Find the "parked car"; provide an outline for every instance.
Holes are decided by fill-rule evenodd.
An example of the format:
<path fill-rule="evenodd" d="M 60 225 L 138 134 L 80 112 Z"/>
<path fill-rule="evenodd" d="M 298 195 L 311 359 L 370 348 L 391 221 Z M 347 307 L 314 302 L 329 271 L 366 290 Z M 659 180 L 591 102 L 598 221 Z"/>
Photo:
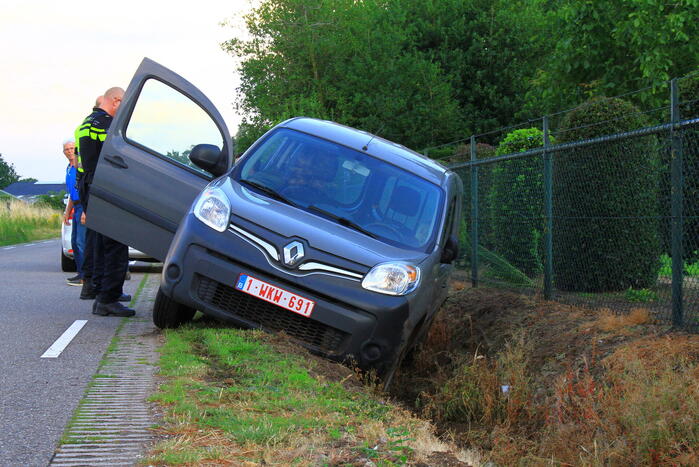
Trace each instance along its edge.
<path fill-rule="evenodd" d="M 73 211 L 71 211 L 68 224 L 63 223 L 61 231 L 61 270 L 65 272 L 76 272 L 76 267 L 71 240 L 72 240 L 72 233 Z M 142 252 L 131 247 L 129 247 L 129 261 L 139 261 L 152 262 L 156 260 Z"/>
<path fill-rule="evenodd" d="M 458 175 L 410 149 L 359 130 L 328 121 L 295 117 L 276 126 L 257 141 L 233 164 L 232 140 L 218 111 L 197 88 L 171 71 L 145 58 L 130 84 L 104 144 L 92 186 L 89 226 L 164 261 L 162 277 L 153 310 L 153 320 L 159 328 L 175 327 L 191 319 L 196 311 L 243 326 L 285 332 L 316 353 L 338 360 L 352 360 L 363 369 L 376 369 L 387 385 L 403 357 L 427 331 L 437 310 L 446 298 L 448 280 L 456 254 L 463 189 Z"/>

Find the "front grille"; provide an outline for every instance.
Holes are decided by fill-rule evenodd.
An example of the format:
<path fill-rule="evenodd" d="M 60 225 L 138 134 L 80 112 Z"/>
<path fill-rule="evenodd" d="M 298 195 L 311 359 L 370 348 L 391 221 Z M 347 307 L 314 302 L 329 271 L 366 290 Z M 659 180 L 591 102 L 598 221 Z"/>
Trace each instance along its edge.
<path fill-rule="evenodd" d="M 203 301 L 234 316 L 256 325 L 268 331 L 282 331 L 296 339 L 327 353 L 337 352 L 348 334 L 344 332 L 287 310 L 265 301 L 239 291 L 232 287 L 201 275 L 197 275 L 196 291 L 199 298 Z"/>

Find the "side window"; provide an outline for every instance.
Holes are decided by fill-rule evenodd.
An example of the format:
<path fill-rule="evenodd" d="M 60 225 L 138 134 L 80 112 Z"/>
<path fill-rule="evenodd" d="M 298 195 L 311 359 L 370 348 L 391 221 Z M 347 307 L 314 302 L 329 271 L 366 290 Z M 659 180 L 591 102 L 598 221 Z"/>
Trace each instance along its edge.
<path fill-rule="evenodd" d="M 150 79 L 145 82 L 125 131 L 126 138 L 180 164 L 187 166 L 201 173 L 207 173 L 190 162 L 188 155 L 195 145 L 205 143 L 222 147 L 223 137 L 218 128 L 210 116 L 192 100 L 169 86 L 155 79 Z"/>

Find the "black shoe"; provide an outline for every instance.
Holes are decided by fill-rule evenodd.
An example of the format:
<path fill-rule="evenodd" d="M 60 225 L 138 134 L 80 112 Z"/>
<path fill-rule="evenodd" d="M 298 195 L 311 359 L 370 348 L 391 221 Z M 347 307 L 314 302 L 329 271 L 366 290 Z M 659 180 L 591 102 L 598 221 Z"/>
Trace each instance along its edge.
<path fill-rule="evenodd" d="M 78 286 L 82 287 L 83 283 L 83 281 L 81 278 L 73 279 L 72 278 L 67 280 L 67 285 L 72 286 Z"/>
<path fill-rule="evenodd" d="M 97 315 L 106 316 L 109 314 L 97 310 L 97 305 L 98 303 L 96 299 L 95 301 L 93 301 L 92 309 L 92 313 Z"/>
<path fill-rule="evenodd" d="M 80 299 L 86 300 L 95 299 L 95 298 L 97 294 L 95 289 L 92 285 L 90 280 L 88 280 L 83 282 L 82 289 L 80 295 Z"/>
<path fill-rule="evenodd" d="M 66 279 L 67 282 L 69 282 L 77 280 L 81 280 L 82 278 L 80 274 L 78 274 L 74 276 Z"/>
<path fill-rule="evenodd" d="M 98 315 L 107 316 L 107 315 L 119 317 L 130 317 L 135 315 L 135 310 L 129 308 L 125 306 L 118 302 L 105 303 L 97 302 L 96 300 L 94 307 L 93 313 Z"/>
<path fill-rule="evenodd" d="M 132 296 L 128 294 L 122 294 L 118 299 L 119 302 L 129 302 L 132 300 Z"/>

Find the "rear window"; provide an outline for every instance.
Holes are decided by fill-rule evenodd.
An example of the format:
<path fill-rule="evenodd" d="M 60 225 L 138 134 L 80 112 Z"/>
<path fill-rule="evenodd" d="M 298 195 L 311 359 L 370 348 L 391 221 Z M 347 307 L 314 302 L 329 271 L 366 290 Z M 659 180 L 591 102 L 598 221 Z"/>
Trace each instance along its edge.
<path fill-rule="evenodd" d="M 235 180 L 248 181 L 275 191 L 299 208 L 321 216 L 326 213 L 333 217 L 349 221 L 380 240 L 401 247 L 418 250 L 428 250 L 434 240 L 442 211 L 443 192 L 440 187 L 407 171 L 361 152 L 309 135 L 289 129 L 278 129 L 268 137 L 238 164 L 232 175 Z"/>

